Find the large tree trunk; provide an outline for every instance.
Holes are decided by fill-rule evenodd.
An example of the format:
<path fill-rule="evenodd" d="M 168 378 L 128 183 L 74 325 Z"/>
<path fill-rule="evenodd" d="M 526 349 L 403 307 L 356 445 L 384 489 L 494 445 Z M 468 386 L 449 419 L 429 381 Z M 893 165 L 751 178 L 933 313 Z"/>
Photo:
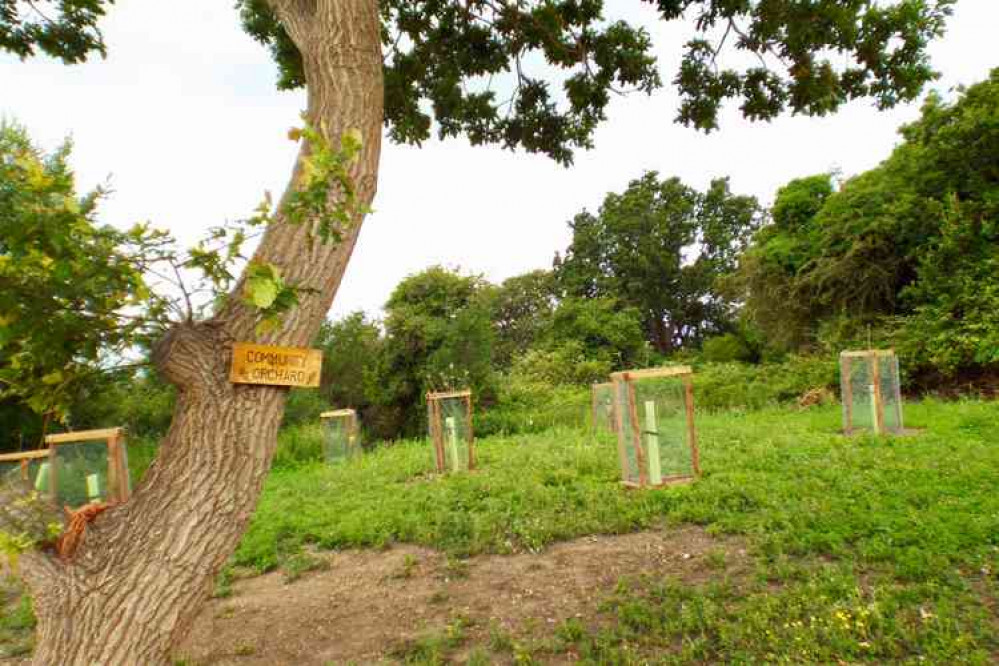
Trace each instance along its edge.
<path fill-rule="evenodd" d="M 180 388 L 173 423 L 150 470 L 128 503 L 104 513 L 91 525 L 76 555 L 68 564 L 41 552 L 22 558 L 22 573 L 34 596 L 38 627 L 34 664 L 41 666 L 156 666 L 170 664 L 170 649 L 185 632 L 210 592 L 217 574 L 238 543 L 253 512 L 272 459 L 287 390 L 282 388 L 230 385 L 228 371 L 232 342 L 248 340 L 301 347 L 311 342 L 330 307 L 358 235 L 360 219 L 339 244 L 309 243 L 310 228 L 283 223 L 279 217 L 265 233 L 255 258 L 278 265 L 289 282 L 309 289 L 278 331 L 258 337 L 255 313 L 240 302 L 241 283 L 226 307 L 213 321 L 176 326 L 158 346 L 153 357 L 166 377 Z M 269 0 L 304 57 L 308 92 L 308 116 L 313 126 L 322 126 L 334 148 L 344 130 L 361 129 L 365 145 L 353 174 L 360 202 L 371 203 L 375 193 L 383 114 L 382 61 L 377 0 Z"/>
<path fill-rule="evenodd" d="M 649 329 L 650 337 L 654 348 L 660 353 L 667 354 L 674 350 L 674 341 L 675 329 L 672 324 L 666 324 L 664 313 L 654 313 L 651 319 Z"/>

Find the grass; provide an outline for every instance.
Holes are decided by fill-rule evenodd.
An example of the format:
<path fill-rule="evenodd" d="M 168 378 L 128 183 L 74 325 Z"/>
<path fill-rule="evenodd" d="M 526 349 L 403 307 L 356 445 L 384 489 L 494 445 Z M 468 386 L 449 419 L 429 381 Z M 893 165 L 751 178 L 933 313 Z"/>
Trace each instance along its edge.
<path fill-rule="evenodd" d="M 703 478 L 692 486 L 638 492 L 621 489 L 615 445 L 567 428 L 533 435 L 489 437 L 477 443 L 477 472 L 444 477 L 433 474 L 430 448 L 425 441 L 402 442 L 335 465 L 288 463 L 272 472 L 251 525 L 233 559 L 233 565 L 264 571 L 280 568 L 292 579 L 315 564 L 306 554 L 314 548 L 381 547 L 396 542 L 422 543 L 448 552 L 446 577 L 461 577 L 467 555 L 538 550 L 553 542 L 593 533 L 622 533 L 660 525 L 695 523 L 716 534 L 740 534 L 749 547 L 752 567 L 734 572 L 723 549 L 706 558 L 711 582 L 688 586 L 666 577 L 625 578 L 607 599 L 598 615 L 515 638 L 496 628 L 474 641 L 460 623 L 396 649 L 396 658 L 407 663 L 447 663 L 456 659 L 547 663 L 556 653 L 593 664 L 761 662 L 774 663 L 993 663 L 999 659 L 999 403 L 930 401 L 906 405 L 907 426 L 927 429 L 920 435 L 901 438 L 842 437 L 837 406 L 698 415 Z M 0 633 L 30 622 L 30 612 L 13 603 L 0 613 Z"/>
<path fill-rule="evenodd" d="M 536 550 L 556 541 L 593 533 L 622 533 L 662 524 L 696 523 L 715 533 L 742 534 L 750 545 L 757 572 L 742 581 L 728 578 L 724 552 L 708 558 L 718 581 L 699 587 L 686 587 L 669 580 L 627 580 L 605 608 L 600 631 L 574 626 L 556 643 L 589 663 L 725 661 L 928 661 L 932 663 L 987 663 L 999 657 L 996 614 L 999 555 L 999 404 L 973 401 L 950 403 L 930 401 L 907 405 L 907 426 L 927 428 L 921 435 L 901 438 L 840 437 L 838 406 L 802 411 L 779 409 L 699 416 L 704 478 L 691 487 L 635 492 L 620 488 L 615 447 L 607 442 L 595 445 L 579 431 L 558 430 L 536 435 L 488 438 L 478 443 L 479 472 L 449 477 L 434 476 L 426 442 L 403 442 L 334 467 L 316 464 L 272 473 L 251 526 L 233 560 L 263 571 L 280 566 L 284 555 L 310 543 L 322 548 L 377 547 L 401 541 L 437 547 L 458 558 L 479 553 Z M 424 653 L 432 663 L 446 657 L 446 642 L 430 641 Z"/>
<path fill-rule="evenodd" d="M 616 451 L 611 443 L 591 444 L 586 434 L 561 429 L 537 435 L 488 438 L 477 443 L 478 472 L 450 477 L 433 475 L 430 447 L 423 441 L 402 442 L 332 467 L 320 464 L 277 470 L 271 474 L 251 526 L 235 556 L 235 563 L 265 571 L 279 566 L 281 556 L 308 542 L 323 548 L 380 547 L 396 541 L 434 546 L 457 556 L 537 550 L 552 542 L 586 534 L 628 532 L 664 521 L 698 523 L 717 531 L 751 535 L 766 557 L 813 554 L 859 557 L 868 562 L 891 561 L 906 578 L 919 579 L 999 543 L 999 497 L 991 491 L 999 478 L 999 404 L 967 401 L 955 403 L 926 402 L 907 406 L 907 425 L 928 428 L 919 436 L 900 438 L 840 437 L 838 407 L 828 407 L 802 412 L 776 409 L 698 417 L 704 478 L 692 487 L 633 492 L 620 488 Z"/>

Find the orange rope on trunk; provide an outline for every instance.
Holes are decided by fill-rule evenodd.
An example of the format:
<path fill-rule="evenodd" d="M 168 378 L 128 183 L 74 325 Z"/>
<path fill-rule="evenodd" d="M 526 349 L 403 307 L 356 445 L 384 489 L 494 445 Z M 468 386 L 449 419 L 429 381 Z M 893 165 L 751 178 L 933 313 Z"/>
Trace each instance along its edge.
<path fill-rule="evenodd" d="M 67 526 L 56 542 L 56 550 L 60 559 L 66 562 L 71 559 L 82 541 L 88 525 L 96 519 L 101 513 L 113 507 L 116 503 L 91 503 L 76 511 L 65 508 L 68 518 Z"/>

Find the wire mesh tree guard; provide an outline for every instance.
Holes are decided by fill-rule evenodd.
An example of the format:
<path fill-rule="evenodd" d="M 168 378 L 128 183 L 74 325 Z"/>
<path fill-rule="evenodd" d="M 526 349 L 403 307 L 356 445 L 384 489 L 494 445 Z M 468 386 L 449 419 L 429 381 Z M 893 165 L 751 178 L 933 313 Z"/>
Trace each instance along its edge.
<path fill-rule="evenodd" d="M 850 435 L 863 431 L 869 431 L 876 435 L 890 434 L 902 434 L 904 430 L 900 384 L 899 364 L 894 350 L 883 350 L 843 351 L 840 355 L 840 383 L 844 433 Z"/>
<path fill-rule="evenodd" d="M 592 430 L 595 435 L 606 433 L 613 433 L 617 431 L 617 421 L 615 409 L 615 394 L 613 381 L 604 383 L 596 383 L 591 385 L 591 420 Z"/>
<path fill-rule="evenodd" d="M 694 481 L 700 474 L 699 456 L 694 415 L 694 401 L 691 368 L 684 366 L 623 371 L 611 374 L 615 395 L 618 448 L 622 472 L 622 483 L 630 487 L 657 487 Z"/>
<path fill-rule="evenodd" d="M 359 432 L 359 423 L 356 411 L 352 409 L 342 409 L 320 413 L 323 432 L 323 454 L 327 463 L 335 463 L 359 455 L 361 451 Z"/>
<path fill-rule="evenodd" d="M 17 480 L 40 493 L 46 494 L 50 492 L 50 449 L 45 449 L 5 454 L 0 454 L 0 477 L 4 480 Z"/>
<path fill-rule="evenodd" d="M 474 433 L 472 413 L 472 393 L 468 390 L 462 391 L 427 393 L 429 435 L 434 449 L 436 468 L 439 473 L 456 472 L 474 469 L 475 462 L 474 451 Z"/>
<path fill-rule="evenodd" d="M 75 508 L 92 503 L 126 502 L 132 493 L 127 460 L 127 452 L 122 428 L 104 429 L 53 434 L 45 437 L 45 441 L 49 448 L 49 491 L 60 506 Z"/>

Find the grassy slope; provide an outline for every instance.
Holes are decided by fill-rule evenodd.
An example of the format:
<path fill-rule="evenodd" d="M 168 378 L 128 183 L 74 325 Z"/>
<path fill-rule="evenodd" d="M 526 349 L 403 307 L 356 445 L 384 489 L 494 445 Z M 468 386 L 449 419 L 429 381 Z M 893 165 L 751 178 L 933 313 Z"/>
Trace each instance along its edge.
<path fill-rule="evenodd" d="M 999 661 L 999 578 L 999 403 L 943 403 L 907 405 L 907 425 L 929 429 L 919 437 L 880 440 L 838 437 L 839 411 L 833 406 L 802 412 L 779 410 L 699 416 L 704 478 L 692 487 L 643 492 L 623 491 L 619 485 L 615 448 L 606 442 L 596 446 L 575 430 L 483 440 L 479 447 L 480 472 L 442 479 L 431 475 L 430 449 L 424 441 L 387 447 L 335 468 L 317 465 L 275 470 L 234 562 L 264 570 L 280 566 L 292 573 L 304 566 L 300 547 L 308 541 L 324 547 L 375 546 L 404 540 L 443 548 L 457 555 L 539 548 L 552 541 L 595 532 L 621 532 L 669 522 L 694 522 L 716 531 L 745 535 L 756 566 L 752 575 L 733 572 L 721 560 L 715 582 L 691 589 L 666 579 L 623 580 L 595 624 L 592 617 L 560 627 L 556 639 L 516 646 L 517 663 L 548 662 L 554 653 L 569 652 L 590 663 L 705 662 L 871 662 L 982 663 Z M 406 656 L 414 663 L 433 663 L 470 649 L 482 658 L 513 648 L 428 640 L 433 649 Z M 27 607 L 13 598 L 0 615 L 0 642 L 12 649 L 31 625 Z"/>
<path fill-rule="evenodd" d="M 588 444 L 586 437 L 572 430 L 481 441 L 479 473 L 442 479 L 431 476 L 428 445 L 417 441 L 383 449 L 339 467 L 310 466 L 273 473 L 252 526 L 236 556 L 236 563 L 266 569 L 294 560 L 305 541 L 324 547 L 373 546 L 404 540 L 440 547 L 459 555 L 539 548 L 552 541 L 595 532 L 621 532 L 670 521 L 694 522 L 715 530 L 746 535 L 755 555 L 758 573 L 749 580 L 729 580 L 722 569 L 716 582 L 701 589 L 680 588 L 667 580 L 627 581 L 606 608 L 611 628 L 591 635 L 583 625 L 563 627 L 560 647 L 599 663 L 628 663 L 654 654 L 667 661 L 709 660 L 868 661 L 927 659 L 932 663 L 985 662 L 998 655 L 995 637 L 999 523 L 999 403 L 925 403 L 906 407 L 908 426 L 929 428 L 919 437 L 880 440 L 838 437 L 839 411 L 833 406 L 806 412 L 776 410 L 700 417 L 704 479 L 693 487 L 632 493 L 619 488 L 614 446 Z"/>

